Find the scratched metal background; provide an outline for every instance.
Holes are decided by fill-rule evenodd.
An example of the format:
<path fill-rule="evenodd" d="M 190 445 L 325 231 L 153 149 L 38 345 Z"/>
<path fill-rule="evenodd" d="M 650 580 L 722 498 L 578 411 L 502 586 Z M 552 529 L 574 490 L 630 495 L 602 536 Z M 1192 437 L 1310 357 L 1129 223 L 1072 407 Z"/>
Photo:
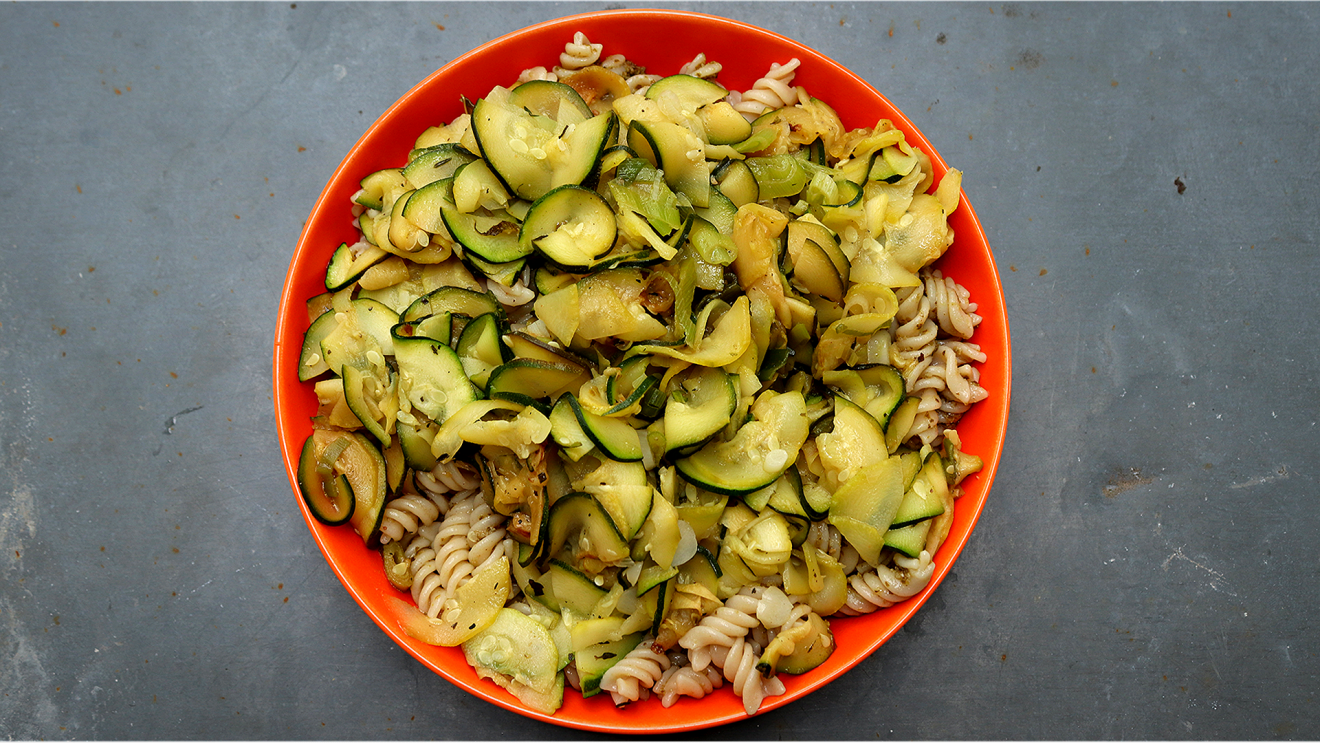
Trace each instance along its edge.
<path fill-rule="evenodd" d="M 825 51 L 882 89 L 967 176 L 964 186 L 991 236 L 1007 293 L 1016 361 L 1010 437 L 991 501 L 961 562 L 913 623 L 842 681 L 788 707 L 709 734 L 731 738 L 1318 739 L 1317 415 L 1320 146 L 1320 8 L 1313 4 L 850 4 L 673 4 L 757 23 Z M 0 738 L 97 739 L 565 738 L 577 733 L 528 721 L 457 691 L 389 643 L 336 582 L 301 524 L 276 448 L 268 373 L 277 294 L 304 216 L 347 147 L 388 104 L 436 67 L 485 40 L 536 21 L 604 7 L 596 4 L 319 4 L 263 3 L 0 5 L 0 598 Z"/>

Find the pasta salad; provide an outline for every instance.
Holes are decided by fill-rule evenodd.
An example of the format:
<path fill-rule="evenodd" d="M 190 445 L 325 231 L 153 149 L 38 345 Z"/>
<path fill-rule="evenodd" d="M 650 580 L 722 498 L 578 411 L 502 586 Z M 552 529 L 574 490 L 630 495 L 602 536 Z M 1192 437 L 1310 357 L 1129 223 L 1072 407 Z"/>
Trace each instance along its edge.
<path fill-rule="evenodd" d="M 962 450 L 956 421 L 987 393 L 978 383 L 983 354 L 972 338 L 980 318 L 967 290 L 932 267 L 954 241 L 947 219 L 959 203 L 961 173 L 952 169 L 936 184 L 930 159 L 887 119 L 870 128 L 846 129 L 831 106 L 793 83 L 799 60 L 776 64 L 747 91 L 720 85 L 721 64 L 700 55 L 671 75 L 653 74 L 577 33 L 552 67 L 535 67 L 419 134 L 406 162 L 365 176 L 350 211 L 360 239 L 339 246 L 326 267 L 324 293 L 310 299 L 298 373 L 314 389 L 320 406 L 298 462 L 298 491 L 317 520 L 356 531 L 399 593 L 392 607 L 403 632 L 426 643 L 460 648 L 473 668 L 534 710 L 553 715 L 568 689 L 623 705 L 656 695 L 664 706 L 729 685 L 749 715 L 785 689 L 779 675 L 807 673 L 835 651 L 830 622 L 900 603 L 928 586 L 965 477 L 981 469 L 981 459 Z"/>

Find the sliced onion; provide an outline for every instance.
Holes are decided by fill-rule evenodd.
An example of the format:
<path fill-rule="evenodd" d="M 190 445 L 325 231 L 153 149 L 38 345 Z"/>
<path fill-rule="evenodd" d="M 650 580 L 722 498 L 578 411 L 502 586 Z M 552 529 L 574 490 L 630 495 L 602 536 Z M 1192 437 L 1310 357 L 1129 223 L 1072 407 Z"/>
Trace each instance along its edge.
<path fill-rule="evenodd" d="M 320 455 L 317 459 L 317 470 L 323 475 L 332 475 L 335 463 L 340 456 L 349 446 L 351 442 L 347 435 L 341 435 L 323 449 Z"/>
<path fill-rule="evenodd" d="M 680 518 L 678 522 L 679 538 L 672 564 L 677 566 L 686 563 L 696 555 L 697 543 L 695 532 L 688 522 Z"/>
<path fill-rule="evenodd" d="M 636 562 L 624 569 L 623 575 L 629 585 L 635 586 L 640 576 L 644 562 Z"/>
<path fill-rule="evenodd" d="M 771 586 L 765 589 L 761 596 L 757 606 L 757 617 L 766 628 L 777 628 L 783 626 L 790 618 L 794 604 L 780 588 Z"/>
<path fill-rule="evenodd" d="M 623 591 L 619 598 L 617 608 L 621 614 L 630 615 L 636 612 L 638 599 L 636 593 L 636 587 L 634 586 Z"/>
<path fill-rule="evenodd" d="M 650 445 L 648 434 L 648 430 L 645 428 L 637 429 L 637 434 L 639 441 L 643 459 L 642 460 L 643 464 L 648 471 L 655 469 L 655 457 Z"/>

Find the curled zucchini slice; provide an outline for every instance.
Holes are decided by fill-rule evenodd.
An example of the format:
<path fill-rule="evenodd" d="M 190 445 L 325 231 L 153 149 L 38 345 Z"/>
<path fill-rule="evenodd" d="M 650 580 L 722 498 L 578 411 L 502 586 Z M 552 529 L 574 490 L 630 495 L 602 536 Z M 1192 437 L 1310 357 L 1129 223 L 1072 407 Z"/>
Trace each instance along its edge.
<path fill-rule="evenodd" d="M 589 269 L 597 259 L 609 252 L 613 246 L 617 232 L 617 225 L 614 213 L 605 199 L 595 192 L 575 185 L 565 185 L 551 191 L 537 200 L 528 212 L 519 232 L 518 243 L 529 254 L 534 248 L 551 261 L 569 271 Z"/>

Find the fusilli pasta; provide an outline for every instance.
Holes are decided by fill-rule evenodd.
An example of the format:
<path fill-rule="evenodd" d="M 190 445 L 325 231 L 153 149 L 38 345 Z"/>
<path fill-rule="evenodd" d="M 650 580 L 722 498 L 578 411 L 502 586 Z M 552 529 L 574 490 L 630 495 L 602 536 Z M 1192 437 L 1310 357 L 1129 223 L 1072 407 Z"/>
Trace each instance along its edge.
<path fill-rule="evenodd" d="M 598 60 L 604 45 L 591 43 L 586 35 L 578 31 L 571 42 L 567 43 L 564 50 L 560 55 L 560 66 L 569 70 L 576 70 L 594 64 Z"/>
<path fill-rule="evenodd" d="M 724 680 L 719 670 L 712 666 L 703 671 L 698 671 L 689 666 L 681 666 L 673 665 L 666 671 L 652 689 L 661 699 L 662 705 L 667 708 L 673 705 L 680 696 L 684 696 L 699 699 L 709 694 L 714 690 L 723 686 Z"/>
<path fill-rule="evenodd" d="M 734 692 L 742 699 L 745 711 L 750 715 L 758 710 L 764 698 L 782 695 L 785 689 L 781 680 L 776 676 L 764 677 L 756 666 L 761 653 L 761 647 L 741 636 L 735 639 L 730 647 L 717 647 L 712 653 L 712 662 L 722 670 L 724 678 L 729 681 Z"/>
<path fill-rule="evenodd" d="M 647 698 L 648 690 L 652 689 L 670 666 L 670 661 L 667 655 L 654 651 L 651 638 L 645 638 L 621 660 L 606 671 L 601 680 L 600 688 L 610 693 L 616 706 L 621 706 L 629 702 Z"/>
<path fill-rule="evenodd" d="M 971 363 L 984 361 L 986 357 L 976 344 L 967 342 L 981 320 L 967 290 L 936 270 L 926 269 L 921 270 L 919 286 L 895 292 L 900 301 L 891 332 L 890 358 L 893 365 L 902 371 L 907 392 L 920 398 L 916 416 L 904 438 L 917 438 L 924 444 L 932 444 L 942 432 L 973 404 L 989 396 L 979 383 L 979 372 Z"/>
<path fill-rule="evenodd" d="M 732 646 L 735 640 L 744 636 L 752 628 L 760 625 L 756 615 L 760 588 L 745 588 L 742 592 L 727 599 L 722 606 L 713 613 L 703 618 L 697 626 L 689 630 L 679 641 L 679 645 L 688 651 L 692 667 L 698 671 L 704 670 L 711 662 L 713 649 L 721 647 L 727 648 Z"/>
<path fill-rule="evenodd" d="M 880 566 L 854 575 L 850 578 L 847 605 L 838 613 L 850 616 L 869 613 L 881 608 L 886 608 L 917 594 L 927 586 L 934 572 L 935 566 L 929 553 L 923 550 L 917 558 L 908 558 L 900 555 L 894 558 L 894 568 Z"/>
<path fill-rule="evenodd" d="M 718 62 L 708 61 L 704 53 L 698 53 L 691 61 L 683 65 L 680 69 L 679 74 L 684 74 L 703 79 L 710 79 L 715 77 L 722 69 L 722 65 Z"/>
<path fill-rule="evenodd" d="M 448 500 L 442 495 L 430 494 L 424 495 L 414 492 L 406 492 L 387 503 L 383 515 L 380 529 L 382 544 L 403 540 L 405 536 L 416 533 L 419 528 L 433 522 L 448 510 Z"/>
<path fill-rule="evenodd" d="M 790 85 L 800 64 L 800 59 L 793 58 L 785 64 L 773 63 L 767 73 L 756 81 L 751 89 L 730 96 L 730 100 L 736 109 L 750 120 L 770 110 L 792 105 L 799 101 L 799 91 Z"/>

